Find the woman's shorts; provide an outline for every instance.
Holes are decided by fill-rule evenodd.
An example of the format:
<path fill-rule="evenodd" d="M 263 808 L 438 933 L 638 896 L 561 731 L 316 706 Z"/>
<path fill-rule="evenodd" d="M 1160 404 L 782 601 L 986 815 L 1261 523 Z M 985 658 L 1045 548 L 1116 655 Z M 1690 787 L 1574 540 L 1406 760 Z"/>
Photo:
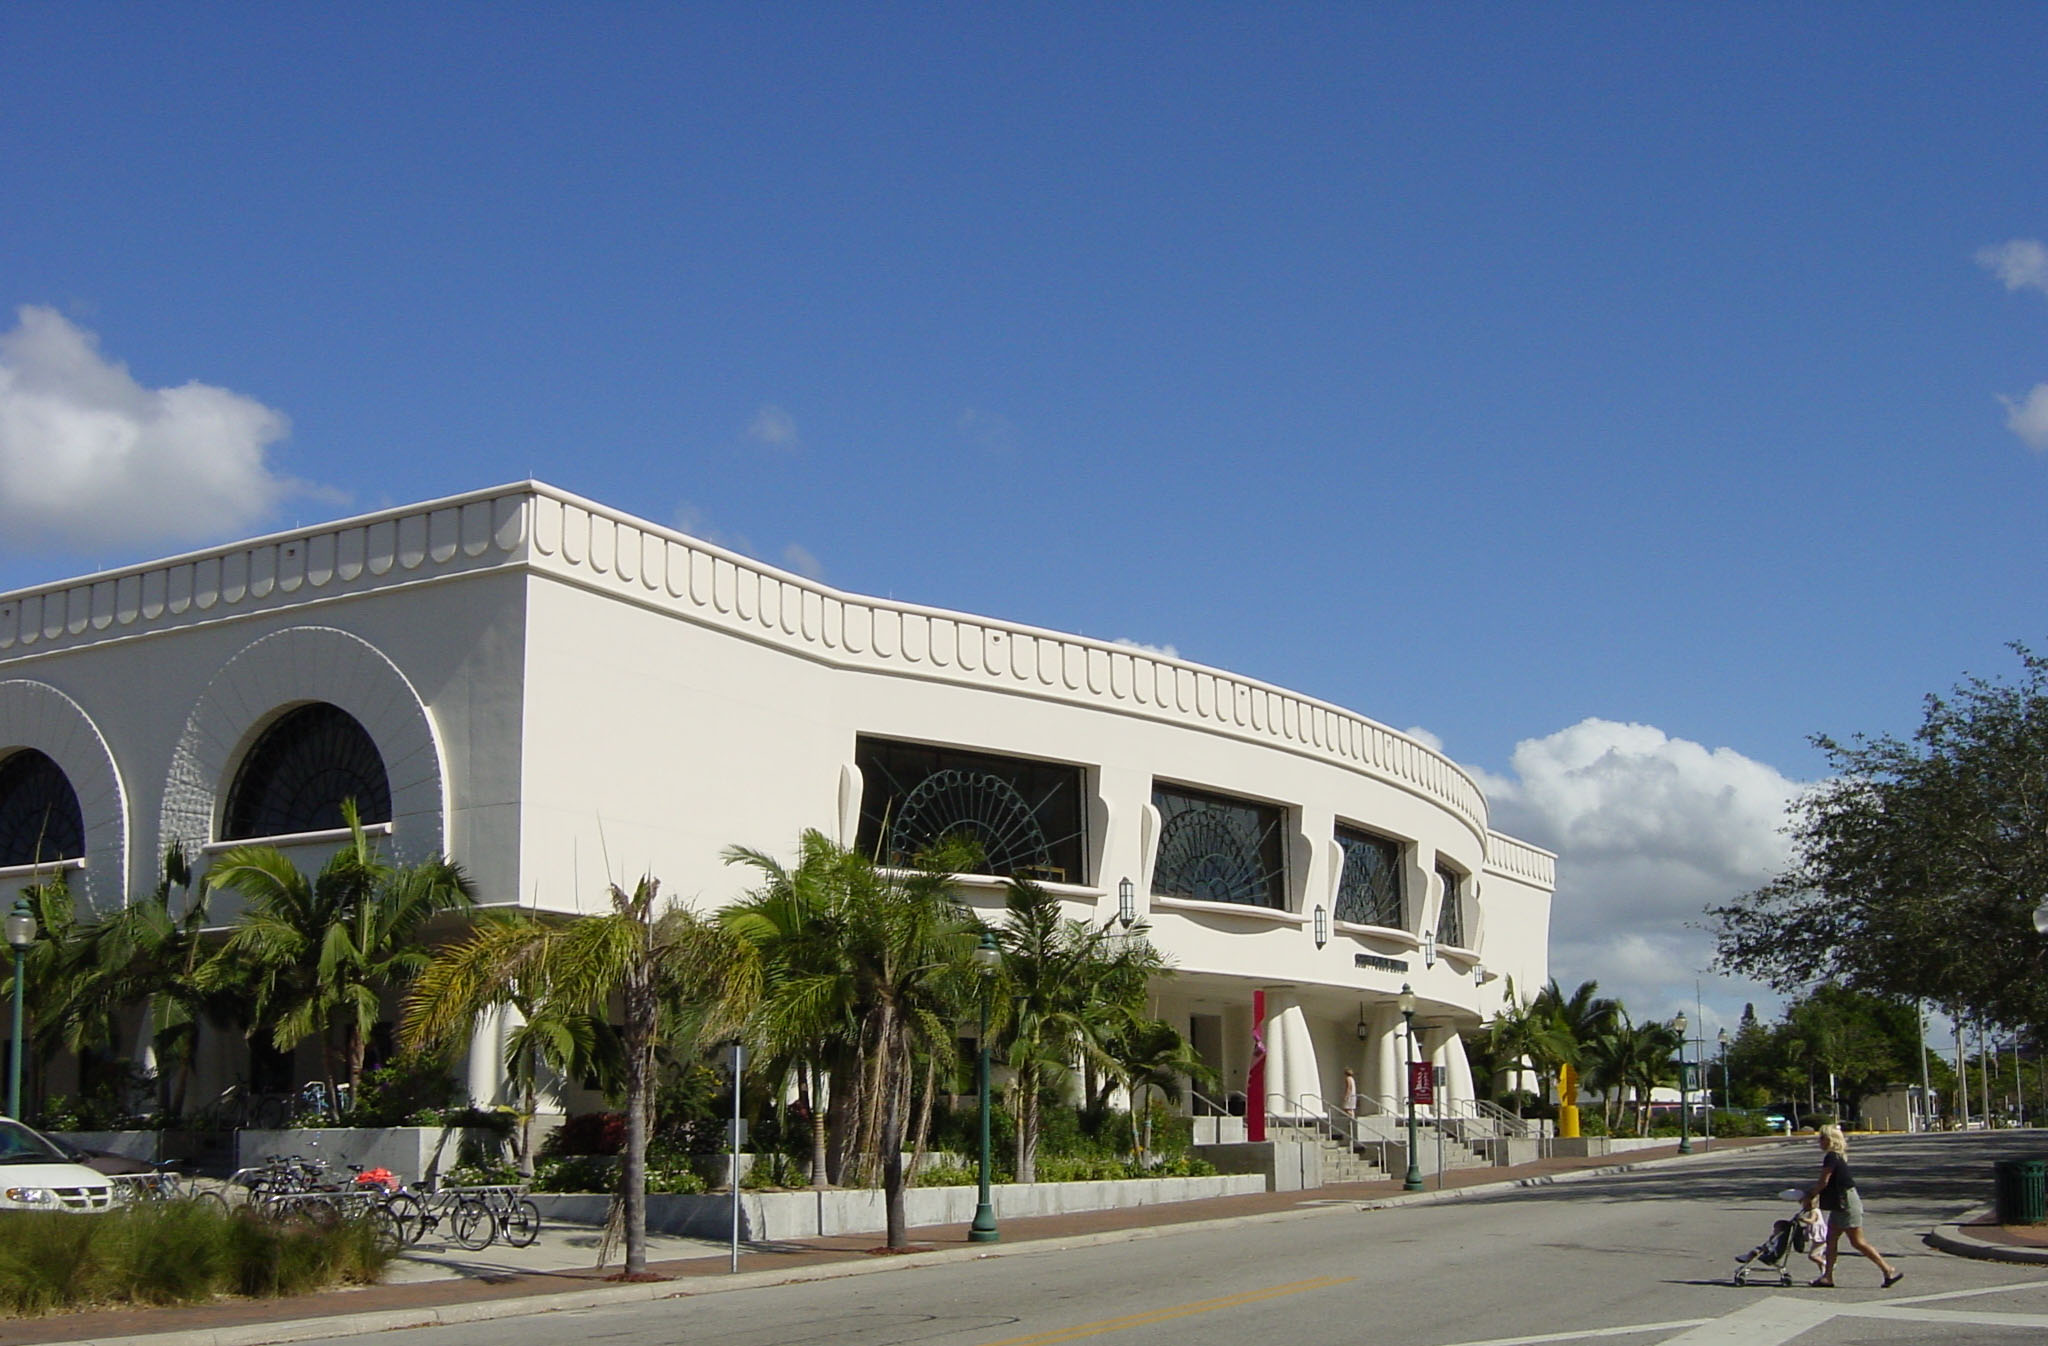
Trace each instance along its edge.
<path fill-rule="evenodd" d="M 1834 1224 L 1846 1229 L 1861 1229 L 1864 1224 L 1864 1207 L 1858 1190 L 1852 1188 L 1843 1193 L 1844 1205 L 1841 1210 L 1832 1214 L 1831 1219 Z"/>

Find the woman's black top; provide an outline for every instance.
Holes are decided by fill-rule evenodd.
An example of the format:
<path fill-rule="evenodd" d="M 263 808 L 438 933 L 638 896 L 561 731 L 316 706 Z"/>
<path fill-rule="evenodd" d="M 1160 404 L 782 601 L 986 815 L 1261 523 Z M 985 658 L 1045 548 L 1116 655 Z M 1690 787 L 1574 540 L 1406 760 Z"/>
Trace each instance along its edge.
<path fill-rule="evenodd" d="M 1824 1211 L 1840 1211 L 1846 1207 L 1846 1193 L 1854 1189 L 1856 1185 L 1844 1156 L 1830 1150 L 1823 1157 L 1823 1184 L 1819 1195 L 1818 1208 Z"/>

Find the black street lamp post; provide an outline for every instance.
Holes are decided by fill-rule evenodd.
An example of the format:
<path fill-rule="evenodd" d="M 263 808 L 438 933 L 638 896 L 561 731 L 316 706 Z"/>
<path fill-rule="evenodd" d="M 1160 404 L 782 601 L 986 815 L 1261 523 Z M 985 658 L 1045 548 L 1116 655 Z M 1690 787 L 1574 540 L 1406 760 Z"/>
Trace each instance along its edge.
<path fill-rule="evenodd" d="M 1678 1052 L 1681 1136 L 1677 1152 L 1682 1155 L 1692 1153 L 1689 1120 L 1689 1097 L 1685 1043 L 1688 1026 L 1687 1016 L 1681 1011 L 1673 1019 L 1673 1026 L 1678 1036 Z"/>
<path fill-rule="evenodd" d="M 988 1021 L 989 981 L 1000 964 L 1001 954 L 993 932 L 983 931 L 975 954 L 976 967 L 981 979 L 980 1032 L 978 1040 L 978 1093 L 980 1113 L 979 1138 L 979 1186 L 978 1203 L 968 1236 L 970 1242 L 985 1243 L 999 1241 L 999 1236 L 991 1201 L 990 1084 L 990 1052 Z"/>
<path fill-rule="evenodd" d="M 1424 1185 L 1419 1163 L 1418 1130 L 1414 1083 L 1414 1059 L 1413 1020 L 1416 1007 L 1416 997 L 1410 985 L 1404 983 L 1397 1002 L 1405 1024 L 1404 1042 L 1407 1073 L 1406 1087 L 1407 1109 L 1408 1164 L 1404 1180 L 1404 1191 L 1422 1191 Z"/>

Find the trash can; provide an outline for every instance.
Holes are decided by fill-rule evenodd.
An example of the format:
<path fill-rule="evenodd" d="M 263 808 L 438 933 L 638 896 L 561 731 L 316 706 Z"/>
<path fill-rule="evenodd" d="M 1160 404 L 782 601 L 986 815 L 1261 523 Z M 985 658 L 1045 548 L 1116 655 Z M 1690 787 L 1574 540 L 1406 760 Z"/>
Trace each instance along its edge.
<path fill-rule="evenodd" d="M 1994 1171 L 1996 1217 L 1999 1223 L 2009 1225 L 2048 1223 L 2048 1159 L 1995 1160 Z"/>

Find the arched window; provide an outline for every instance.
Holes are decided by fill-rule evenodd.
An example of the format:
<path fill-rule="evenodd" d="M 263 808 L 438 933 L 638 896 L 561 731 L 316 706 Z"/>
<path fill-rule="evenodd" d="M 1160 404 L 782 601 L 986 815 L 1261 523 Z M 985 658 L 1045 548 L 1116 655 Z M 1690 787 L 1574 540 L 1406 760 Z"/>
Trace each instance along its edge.
<path fill-rule="evenodd" d="M 85 852 L 83 819 L 76 793 L 60 767 L 45 753 L 25 748 L 0 760 L 0 867 L 21 866 L 82 857 Z"/>
<path fill-rule="evenodd" d="M 383 761 L 368 733 L 354 717 L 330 703 L 310 703 L 286 713 L 265 730 L 245 757 L 228 796 L 221 837 L 231 840 L 325 830 L 345 826 L 340 807 L 344 799 L 354 798 L 362 823 L 389 822 L 392 816 L 390 789 Z"/>

